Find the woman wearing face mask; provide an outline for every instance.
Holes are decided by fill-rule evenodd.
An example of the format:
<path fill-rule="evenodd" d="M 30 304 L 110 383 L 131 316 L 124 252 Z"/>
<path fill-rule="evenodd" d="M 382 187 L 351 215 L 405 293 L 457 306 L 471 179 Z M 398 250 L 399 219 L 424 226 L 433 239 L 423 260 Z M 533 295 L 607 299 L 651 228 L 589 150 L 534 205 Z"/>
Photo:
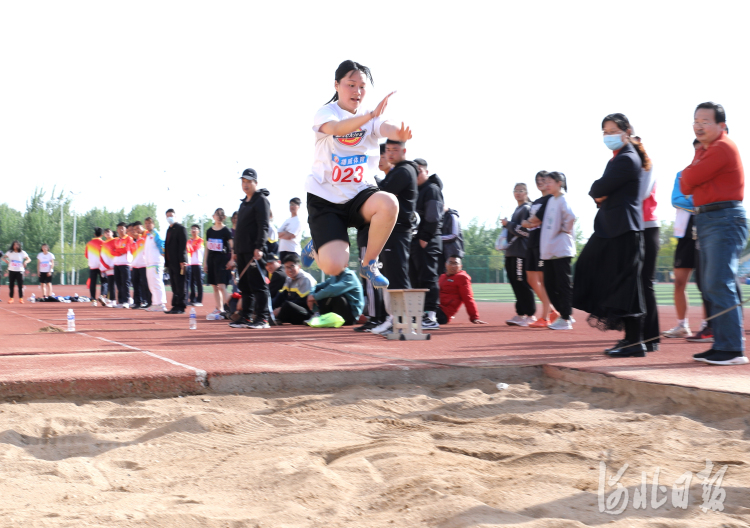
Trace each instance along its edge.
<path fill-rule="evenodd" d="M 602 123 L 604 143 L 614 153 L 601 178 L 594 182 L 589 193 L 599 208 L 594 225 L 594 232 L 581 253 L 576 265 L 573 296 L 573 307 L 589 313 L 588 323 L 602 330 L 625 330 L 625 337 L 612 348 L 604 351 L 611 357 L 646 357 L 646 347 L 642 344 L 645 303 L 641 278 L 644 259 L 642 203 L 640 199 L 640 184 L 645 172 L 651 169 L 651 162 L 641 144 L 632 137 L 632 128 L 628 120 L 622 113 L 606 115 Z"/>
<path fill-rule="evenodd" d="M 525 327 L 537 320 L 534 316 L 536 307 L 533 291 L 526 280 L 526 267 L 525 263 L 527 249 L 528 231 L 520 224 L 530 216 L 530 203 L 526 183 L 517 183 L 514 188 L 514 197 L 517 202 L 517 207 L 509 220 L 503 219 L 502 224 L 508 231 L 507 239 L 509 243 L 505 251 L 505 268 L 516 298 L 515 308 L 517 314 L 511 319 L 506 321 L 508 325 Z"/>
<path fill-rule="evenodd" d="M 350 60 L 341 63 L 335 73 L 335 95 L 315 115 L 313 125 L 315 136 L 315 154 L 312 170 L 306 181 L 308 217 L 312 239 L 301 254 L 305 268 L 312 263 L 313 253 L 321 270 L 328 275 L 337 276 L 349 265 L 349 244 L 348 227 L 362 228 L 369 224 L 369 231 L 365 254 L 360 265 L 359 274 L 378 288 L 388 287 L 388 280 L 379 272 L 377 259 L 395 224 L 398 211 L 398 203 L 395 196 L 386 192 L 379 192 L 374 177 L 378 172 L 379 150 L 378 139 L 385 138 L 402 143 L 412 138 L 411 130 L 402 123 L 400 127 L 391 124 L 382 117 L 391 94 L 369 109 L 362 106 L 368 86 L 372 84 L 372 76 L 368 67 Z"/>

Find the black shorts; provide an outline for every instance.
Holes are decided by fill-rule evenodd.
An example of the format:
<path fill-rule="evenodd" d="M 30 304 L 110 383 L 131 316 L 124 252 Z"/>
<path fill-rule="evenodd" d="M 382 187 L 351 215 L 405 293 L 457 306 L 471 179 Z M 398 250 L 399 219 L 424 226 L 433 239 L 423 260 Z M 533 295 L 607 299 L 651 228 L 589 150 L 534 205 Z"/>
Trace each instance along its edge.
<path fill-rule="evenodd" d="M 696 242 L 693 238 L 692 234 L 692 230 L 688 230 L 683 237 L 679 239 L 675 250 L 674 259 L 674 268 L 687 268 L 692 269 L 696 267 Z"/>
<path fill-rule="evenodd" d="M 362 191 L 349 201 L 341 204 L 335 204 L 311 193 L 307 193 L 308 222 L 314 246 L 316 250 L 332 240 L 339 240 L 349 242 L 348 227 L 354 227 L 360 229 L 367 224 L 360 212 L 362 205 L 374 194 L 380 190 L 376 187 L 370 187 Z"/>
<path fill-rule="evenodd" d="M 544 263 L 540 257 L 540 247 L 529 247 L 527 250 L 527 256 L 525 260 L 525 265 L 526 271 L 538 272 L 542 272 L 544 269 Z"/>
<path fill-rule="evenodd" d="M 207 259 L 207 283 L 210 285 L 215 285 L 222 284 L 226 285 L 231 283 L 230 271 L 225 268 L 229 260 L 229 255 L 224 253 L 216 252 L 210 252 Z"/>
<path fill-rule="evenodd" d="M 52 273 L 50 272 L 40 272 L 39 275 L 39 280 L 40 284 L 51 284 L 52 278 Z"/>

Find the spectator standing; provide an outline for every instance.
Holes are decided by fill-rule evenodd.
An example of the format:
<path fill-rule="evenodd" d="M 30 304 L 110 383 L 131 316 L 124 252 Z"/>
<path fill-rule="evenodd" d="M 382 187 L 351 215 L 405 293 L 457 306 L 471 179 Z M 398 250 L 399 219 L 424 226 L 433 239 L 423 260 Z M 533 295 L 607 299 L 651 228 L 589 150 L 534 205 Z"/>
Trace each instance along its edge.
<path fill-rule="evenodd" d="M 535 315 L 536 307 L 534 293 L 527 281 L 527 274 L 526 257 L 528 250 L 528 230 L 522 226 L 522 222 L 529 218 L 531 205 L 528 196 L 528 190 L 525 183 L 517 183 L 514 188 L 514 197 L 517 202 L 517 207 L 509 220 L 505 218 L 501 220 L 503 226 L 507 231 L 507 238 L 508 244 L 505 250 L 505 266 L 516 300 L 515 307 L 516 315 L 506 323 L 511 326 L 519 326 L 523 327 L 534 326 L 537 322 Z M 548 322 L 543 318 L 538 321 L 546 326 Z"/>
<path fill-rule="evenodd" d="M 411 286 L 415 288 L 425 288 L 429 290 L 425 297 L 425 311 L 422 321 L 422 329 L 439 329 L 436 315 L 437 308 L 439 304 L 438 267 L 438 261 L 442 256 L 442 245 L 441 232 L 444 203 L 442 192 L 443 184 L 437 174 L 429 175 L 427 161 L 418 157 L 414 162 L 419 166 L 418 181 L 418 196 L 415 209 L 420 219 L 411 247 L 410 264 Z"/>
<path fill-rule="evenodd" d="M 147 309 L 151 304 L 152 297 L 148 285 L 145 252 L 145 246 L 146 240 L 142 233 L 144 233 L 143 224 L 139 221 L 135 221 L 132 225 L 131 231 L 134 244 L 132 265 L 131 272 L 131 278 L 133 285 L 133 304 L 131 308 L 138 309 Z"/>
<path fill-rule="evenodd" d="M 414 162 L 405 159 L 406 151 L 404 142 L 390 140 L 386 141 L 385 152 L 387 160 L 392 167 L 384 179 L 379 182 L 380 189 L 396 196 L 399 205 L 399 209 L 396 223 L 380 255 L 379 259 L 383 266 L 382 273 L 388 277 L 389 283 L 388 289 L 383 292 L 385 308 L 389 314 L 385 322 L 375 328 L 371 329 L 372 333 L 381 334 L 392 331 L 392 314 L 390 314 L 390 298 L 388 290 L 395 289 L 411 289 L 409 266 L 412 237 L 412 233 L 416 226 L 415 208 L 418 194 L 417 189 L 418 165 Z"/>
<path fill-rule="evenodd" d="M 454 254 L 446 262 L 446 273 L 441 275 L 439 280 L 440 292 L 440 305 L 437 312 L 438 324 L 448 324 L 453 318 L 463 304 L 468 312 L 470 322 L 476 324 L 488 324 L 479 319 L 478 308 L 474 300 L 470 276 L 462 268 L 462 258 Z"/>
<path fill-rule="evenodd" d="M 172 292 L 172 309 L 166 312 L 169 314 L 184 314 L 186 307 L 186 286 L 185 275 L 189 260 L 187 252 L 187 232 L 184 226 L 176 221 L 174 209 L 169 208 L 166 213 L 166 217 L 169 227 L 166 232 L 164 253 L 165 259 L 165 266 L 169 273 L 169 279 Z"/>
<path fill-rule="evenodd" d="M 166 312 L 166 294 L 163 280 L 164 264 L 164 253 L 165 243 L 161 238 L 158 232 L 155 228 L 155 223 L 151 217 L 147 217 L 144 222 L 146 231 L 143 236 L 144 242 L 144 256 L 146 267 L 146 280 L 149 289 L 151 306 L 146 309 L 150 312 Z"/>
<path fill-rule="evenodd" d="M 656 213 L 657 202 L 655 197 L 656 191 L 656 182 L 652 165 L 644 166 L 644 173 L 640 183 L 640 195 L 644 229 L 643 235 L 644 243 L 644 260 L 641 278 L 646 312 L 643 327 L 643 339 L 647 341 L 646 346 L 647 351 L 659 351 L 660 335 L 658 313 L 658 307 L 655 294 L 654 285 L 656 278 L 656 266 L 660 246 L 659 225 Z M 643 145 L 640 137 L 634 136 L 634 140 Z"/>
<path fill-rule="evenodd" d="M 301 204 L 300 198 L 294 197 L 289 201 L 289 209 L 292 216 L 284 221 L 278 231 L 279 242 L 278 243 L 280 260 L 283 262 L 287 256 L 293 253 L 301 256 L 302 249 L 300 242 L 303 230 L 303 226 L 298 216 L 298 212 Z"/>
<path fill-rule="evenodd" d="M 52 279 L 52 274 L 54 269 L 55 257 L 49 250 L 49 246 L 46 244 L 42 244 L 41 251 L 37 256 L 38 264 L 38 269 L 37 269 L 39 281 L 42 288 L 42 295 L 44 298 L 53 296 L 51 285 Z"/>
<path fill-rule="evenodd" d="M 538 320 L 540 325 L 546 325 L 555 321 L 559 314 L 551 305 L 544 283 L 543 269 L 544 263 L 540 256 L 540 227 L 544 217 L 547 203 L 551 196 L 547 191 L 546 178 L 548 171 L 538 171 L 535 177 L 535 184 L 538 190 L 542 192 L 542 196 L 530 204 L 530 218 L 522 222 L 522 227 L 528 230 L 527 252 L 525 264 L 528 283 L 534 291 L 542 304 L 541 318 Z M 510 325 L 514 325 L 513 319 L 505 322 Z M 534 223 L 529 222 L 534 218 Z"/>
<path fill-rule="evenodd" d="M 602 177 L 594 182 L 589 193 L 599 208 L 594 224 L 594 231 L 577 261 L 574 284 L 573 306 L 589 314 L 588 323 L 603 330 L 625 330 L 625 336 L 613 347 L 604 351 L 611 357 L 646 357 L 646 348 L 642 343 L 645 306 L 641 275 L 643 267 L 643 215 L 639 191 L 644 169 L 650 169 L 650 161 L 642 146 L 633 138 L 630 123 L 622 113 L 607 115 L 602 122 L 604 144 L 613 151 L 613 157 L 608 163 Z"/>
<path fill-rule="evenodd" d="M 226 268 L 233 252 L 233 239 L 230 231 L 224 224 L 226 216 L 223 208 L 217 208 L 213 215 L 214 225 L 206 230 L 206 251 L 204 255 L 204 269 L 207 274 L 207 281 L 213 288 L 215 303 L 215 309 L 210 315 L 215 316 L 229 311 L 229 295 L 226 286 L 231 283 L 231 272 Z"/>
<path fill-rule="evenodd" d="M 108 228 L 103 230 L 103 241 L 100 258 L 101 270 L 103 278 L 103 284 L 106 279 L 106 288 L 102 287 L 102 295 L 101 299 L 103 306 L 112 307 L 116 306 L 116 290 L 114 272 L 114 257 L 113 253 L 116 240 L 113 236 L 113 231 Z"/>
<path fill-rule="evenodd" d="M 193 306 L 202 306 L 203 288 L 202 265 L 204 261 L 205 251 L 204 241 L 201 237 L 201 227 L 194 223 L 191 227 L 191 236 L 187 242 L 187 248 L 189 260 L 188 274 L 189 286 L 189 304 Z"/>
<path fill-rule="evenodd" d="M 24 278 L 26 270 L 26 266 L 31 260 L 27 253 L 23 251 L 21 243 L 17 240 L 12 242 L 9 250 L 2 256 L 2 260 L 8 264 L 9 288 L 9 304 L 14 304 L 14 293 L 15 285 L 18 284 L 19 303 L 24 304 L 23 294 Z"/>
<path fill-rule="evenodd" d="M 238 277 L 237 282 L 242 295 L 242 313 L 240 318 L 229 325 L 234 328 L 269 329 L 269 290 L 260 266 L 266 267 L 264 258 L 270 220 L 270 206 L 267 196 L 271 193 L 266 189 L 258 189 L 257 172 L 253 169 L 247 168 L 240 177 L 243 191 L 245 195 L 239 208 L 234 241 L 235 252 L 229 264 L 237 268 Z M 251 304 L 251 295 L 254 302 L 254 317 L 250 320 Z"/>
<path fill-rule="evenodd" d="M 442 220 L 441 237 L 443 245 L 443 258 L 439 260 L 439 275 L 445 273 L 447 259 L 456 254 L 463 259 L 464 255 L 464 241 L 458 212 L 445 206 Z"/>
<path fill-rule="evenodd" d="M 115 282 L 117 286 L 117 301 L 116 308 L 130 308 L 131 269 L 132 255 L 134 247 L 133 239 L 128 234 L 128 225 L 121 221 L 117 226 L 117 231 L 118 237 L 112 241 L 112 253 L 113 257 Z"/>
<path fill-rule="evenodd" d="M 99 226 L 94 229 L 94 237 L 86 244 L 84 252 L 86 258 L 88 262 L 89 270 L 89 291 L 92 304 L 96 302 L 96 291 L 97 281 L 101 281 L 100 294 L 104 295 L 105 289 L 105 282 L 101 274 L 101 263 L 100 259 L 101 249 L 103 243 L 102 236 L 102 230 Z"/>
<path fill-rule="evenodd" d="M 552 304 L 557 307 L 560 315 L 554 322 L 548 324 L 548 328 L 555 330 L 572 330 L 572 290 L 571 261 L 576 252 L 575 242 L 572 234 L 576 218 L 566 199 L 567 185 L 565 174 L 558 172 L 550 172 L 545 178 L 548 192 L 552 197 L 548 200 L 540 235 L 540 256 L 544 262 L 544 285 Z"/>
<path fill-rule="evenodd" d="M 682 171 L 681 190 L 685 195 L 692 195 L 696 214 L 694 220 L 700 246 L 700 265 L 701 283 L 709 308 L 709 317 L 717 315 L 712 321 L 715 342 L 710 350 L 693 356 L 695 360 L 718 365 L 736 365 L 749 363 L 744 353 L 743 312 L 737 278 L 739 257 L 747 242 L 748 232 L 745 210 L 741 203 L 744 197 L 744 171 L 737 145 L 726 135 L 726 115 L 723 106 L 710 102 L 699 104 L 694 113 L 693 131 L 703 147 L 696 150 L 693 162 Z"/>
<path fill-rule="evenodd" d="M 266 249 L 268 253 L 278 254 L 279 250 L 279 238 L 278 231 L 274 224 L 273 212 L 269 209 L 269 224 Z"/>

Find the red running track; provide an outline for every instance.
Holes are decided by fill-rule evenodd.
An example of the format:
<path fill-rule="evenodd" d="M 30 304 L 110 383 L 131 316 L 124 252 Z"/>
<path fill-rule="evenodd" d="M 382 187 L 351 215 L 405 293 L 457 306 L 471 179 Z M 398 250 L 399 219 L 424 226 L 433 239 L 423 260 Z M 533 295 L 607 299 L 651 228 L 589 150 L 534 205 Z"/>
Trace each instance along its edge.
<path fill-rule="evenodd" d="M 692 344 L 680 339 L 662 339 L 661 350 L 642 358 L 610 359 L 601 352 L 621 337 L 620 333 L 599 331 L 586 325 L 584 313 L 574 313 L 577 322 L 572 332 L 508 327 L 504 321 L 514 315 L 512 304 L 479 303 L 480 313 L 489 325 L 472 325 L 462 310 L 454 322 L 433 332 L 431 341 L 392 342 L 375 335 L 354 333 L 350 326 L 338 329 L 315 329 L 286 325 L 265 330 L 230 329 L 225 321 L 208 321 L 204 318 L 213 306 L 198 307 L 198 330 L 188 330 L 188 316 L 90 306 L 86 303 L 8 304 L 6 296 L 0 306 L 0 398 L 26 397 L 79 396 L 83 397 L 136 396 L 198 392 L 222 377 L 262 373 L 316 373 L 474 367 L 544 366 L 603 374 L 623 379 L 750 395 L 750 366 L 717 367 L 693 361 L 691 355 L 708 349 L 711 344 Z M 39 332 L 47 326 L 65 328 L 67 309 L 75 309 L 77 333 Z M 660 307 L 662 329 L 675 325 L 674 308 Z M 693 322 L 700 322 L 700 308 L 692 308 L 689 315 Z M 57 287 L 57 294 L 67 293 L 74 287 Z"/>

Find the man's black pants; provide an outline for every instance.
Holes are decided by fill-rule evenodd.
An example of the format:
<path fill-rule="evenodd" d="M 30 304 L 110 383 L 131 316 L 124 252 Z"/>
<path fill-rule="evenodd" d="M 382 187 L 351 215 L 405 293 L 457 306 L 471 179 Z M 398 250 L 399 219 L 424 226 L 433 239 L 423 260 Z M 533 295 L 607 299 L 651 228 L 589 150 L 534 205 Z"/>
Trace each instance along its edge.
<path fill-rule="evenodd" d="M 505 257 L 505 268 L 516 299 L 515 307 L 517 315 L 526 316 L 533 316 L 536 309 L 534 294 L 533 290 L 528 283 L 524 262 L 524 258 L 518 257 Z"/>
<path fill-rule="evenodd" d="M 256 319 L 268 320 L 270 316 L 269 311 L 269 300 L 270 292 L 261 271 L 257 266 L 265 266 L 265 260 L 261 259 L 257 261 L 257 265 L 253 258 L 253 253 L 238 253 L 235 259 L 238 274 L 242 275 L 238 282 L 238 286 L 242 295 L 242 311 L 243 317 L 248 318 L 251 312 L 254 312 Z"/>
<path fill-rule="evenodd" d="M 134 304 L 137 305 L 144 303 L 151 305 L 152 298 L 147 279 L 147 268 L 143 267 L 144 268 L 133 268 L 131 277 L 133 285 L 133 294 Z"/>
<path fill-rule="evenodd" d="M 388 289 L 408 289 L 412 288 L 409 273 L 409 262 L 412 240 L 412 236 L 411 232 L 399 232 L 393 231 L 380 254 L 379 259 L 383 265 L 381 272 L 389 281 Z"/>
<path fill-rule="evenodd" d="M 411 287 L 417 289 L 424 288 L 430 290 L 426 293 L 424 311 L 436 311 L 439 304 L 438 266 L 438 262 L 442 255 L 442 240 L 439 235 L 428 242 L 425 248 L 421 247 L 419 239 L 414 238 L 411 243 L 411 251 L 409 265 L 409 270 Z"/>
<path fill-rule="evenodd" d="M 115 272 L 114 276 L 117 287 L 117 300 L 118 304 L 125 304 L 129 302 L 131 282 L 131 270 L 129 265 L 117 265 L 113 268 Z"/>
<path fill-rule="evenodd" d="M 186 286 L 185 275 L 181 273 L 181 268 L 178 264 L 175 268 L 171 265 L 168 266 L 170 278 L 169 281 L 172 292 L 172 299 L 171 303 L 173 309 L 182 310 L 186 310 L 186 297 L 185 299 Z"/>
<path fill-rule="evenodd" d="M 97 280 L 99 280 L 101 276 L 101 272 L 100 269 L 89 269 L 89 290 L 91 300 L 96 300 L 96 292 Z M 103 277 L 101 279 L 102 285 L 101 290 L 101 294 L 104 295 L 105 291 L 104 289 L 105 281 Z"/>
<path fill-rule="evenodd" d="M 303 325 L 313 314 L 305 307 L 291 301 L 285 301 L 281 306 L 277 320 L 283 323 L 287 323 L 295 325 Z"/>

